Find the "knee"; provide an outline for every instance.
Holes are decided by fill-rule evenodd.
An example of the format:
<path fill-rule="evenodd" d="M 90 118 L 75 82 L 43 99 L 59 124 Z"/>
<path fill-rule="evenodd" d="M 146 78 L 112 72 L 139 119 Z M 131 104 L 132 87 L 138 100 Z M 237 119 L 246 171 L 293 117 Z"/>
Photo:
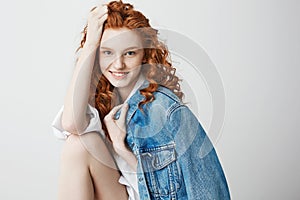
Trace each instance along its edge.
<path fill-rule="evenodd" d="M 114 164 L 113 158 L 111 152 L 111 147 L 105 143 L 102 137 L 96 132 L 91 132 L 80 136 L 80 141 L 84 148 L 85 148 L 86 152 L 88 152 L 91 164 L 92 163 L 96 162 L 95 161 L 102 164 L 103 165 L 113 166 Z"/>
<path fill-rule="evenodd" d="M 79 163 L 89 165 L 96 160 L 97 161 L 105 165 L 114 166 L 114 162 L 109 149 L 106 145 L 103 140 L 98 133 L 94 132 L 90 132 L 80 136 L 76 135 L 73 134 L 68 137 L 64 145 L 62 152 L 62 160 L 64 160 L 68 162 Z"/>
<path fill-rule="evenodd" d="M 83 161 L 87 159 L 88 153 L 81 141 L 80 136 L 72 134 L 66 139 L 66 140 L 63 147 L 61 155 L 62 160 L 68 162 L 73 161 L 77 162 L 77 161 L 82 163 Z"/>

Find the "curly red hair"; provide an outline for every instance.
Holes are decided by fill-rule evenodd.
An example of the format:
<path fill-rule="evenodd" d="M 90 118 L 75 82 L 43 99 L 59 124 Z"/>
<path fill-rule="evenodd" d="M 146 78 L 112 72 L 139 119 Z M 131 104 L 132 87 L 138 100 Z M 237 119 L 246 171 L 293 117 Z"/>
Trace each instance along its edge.
<path fill-rule="evenodd" d="M 103 23 L 103 30 L 110 28 L 127 28 L 138 32 L 142 39 L 144 47 L 144 53 L 142 73 L 149 82 L 149 86 L 139 91 L 145 97 L 143 101 L 139 103 L 139 109 L 144 104 L 151 102 L 155 99 L 153 94 L 160 85 L 168 88 L 176 94 L 181 100 L 183 96 L 179 83 L 180 79 L 175 75 L 176 69 L 174 68 L 169 60 L 169 53 L 167 48 L 163 43 L 158 40 L 158 31 L 150 26 L 149 21 L 141 12 L 134 10 L 133 5 L 120 1 L 113 1 L 107 4 L 108 14 L 107 20 Z M 113 85 L 102 75 L 98 61 L 98 48 L 93 70 L 90 90 L 89 103 L 94 106 L 98 110 L 103 127 L 106 136 L 108 136 L 106 127 L 103 122 L 104 117 L 108 114 L 114 105 L 115 96 L 117 95 Z M 84 46 L 87 34 L 87 24 L 82 32 L 83 36 L 80 45 L 76 52 Z"/>

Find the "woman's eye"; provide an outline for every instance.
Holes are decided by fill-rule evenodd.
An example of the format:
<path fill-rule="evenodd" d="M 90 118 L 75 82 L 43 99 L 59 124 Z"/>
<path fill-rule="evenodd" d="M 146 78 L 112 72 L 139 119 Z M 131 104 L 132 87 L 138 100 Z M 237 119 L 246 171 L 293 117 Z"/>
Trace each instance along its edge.
<path fill-rule="evenodd" d="M 110 51 L 103 51 L 102 53 L 105 55 L 111 55 L 113 53 Z"/>
<path fill-rule="evenodd" d="M 134 51 L 129 51 L 125 53 L 125 55 L 130 56 L 132 56 L 136 54 L 136 52 Z"/>

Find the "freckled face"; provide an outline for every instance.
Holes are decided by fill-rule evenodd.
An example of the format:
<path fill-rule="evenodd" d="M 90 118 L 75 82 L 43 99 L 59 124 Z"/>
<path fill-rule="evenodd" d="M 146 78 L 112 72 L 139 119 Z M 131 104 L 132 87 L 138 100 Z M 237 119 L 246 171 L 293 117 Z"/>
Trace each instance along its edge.
<path fill-rule="evenodd" d="M 103 74 L 110 82 L 113 86 L 121 90 L 131 91 L 133 88 L 141 72 L 141 66 L 144 54 L 142 42 L 140 36 L 135 32 L 127 28 L 123 28 L 113 29 L 110 28 L 105 30 L 102 36 L 99 52 L 99 62 L 101 70 Z"/>

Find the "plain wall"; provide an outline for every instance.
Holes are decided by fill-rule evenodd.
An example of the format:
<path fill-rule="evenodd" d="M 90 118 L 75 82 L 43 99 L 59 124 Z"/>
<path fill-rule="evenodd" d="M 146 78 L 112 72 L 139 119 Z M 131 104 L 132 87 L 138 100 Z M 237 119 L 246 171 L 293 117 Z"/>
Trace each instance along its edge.
<path fill-rule="evenodd" d="M 300 123 L 300 82 L 298 77 L 300 73 L 300 2 L 296 0 L 272 0 L 209 1 L 202 0 L 196 1 L 188 0 L 182 1 L 136 0 L 131 2 L 149 18 L 152 25 L 167 28 L 185 35 L 190 38 L 202 47 L 215 65 L 222 79 L 226 98 L 225 105 L 226 112 L 223 127 L 218 140 L 215 144 L 230 187 L 232 199 L 250 200 L 255 199 L 300 199 L 300 155 L 299 135 Z M 52 134 L 51 123 L 63 102 L 64 95 L 71 77 L 75 55 L 75 49 L 79 46 L 80 33 L 86 21 L 88 12 L 93 6 L 102 3 L 98 1 L 66 1 L 10 0 L 2 3 L 0 10 L 1 32 L 1 77 L 0 131 L 2 136 L 0 140 L 0 157 L 1 161 L 0 180 L 0 199 L 55 199 L 57 194 L 57 183 L 60 152 L 63 142 L 56 139 Z M 203 108 L 203 125 L 207 127 L 211 117 L 211 110 Z"/>

